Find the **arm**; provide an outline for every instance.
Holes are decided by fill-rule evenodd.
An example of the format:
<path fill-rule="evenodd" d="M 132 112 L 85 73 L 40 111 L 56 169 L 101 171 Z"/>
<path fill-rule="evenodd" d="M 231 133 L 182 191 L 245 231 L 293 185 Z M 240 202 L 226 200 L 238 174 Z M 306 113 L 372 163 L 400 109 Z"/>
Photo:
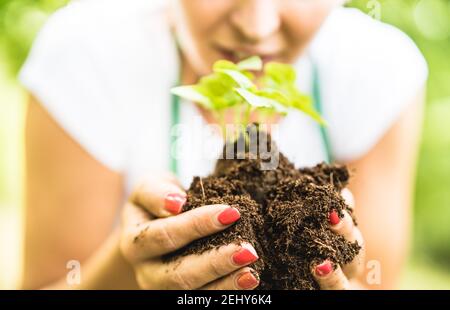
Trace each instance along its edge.
<path fill-rule="evenodd" d="M 417 154 L 420 136 L 420 131 L 424 98 L 422 91 L 411 103 L 400 118 L 375 147 L 366 155 L 350 164 L 350 168 L 355 171 L 355 176 L 352 180 L 349 187 L 355 197 L 357 207 L 355 211 L 359 226 L 364 237 L 366 248 L 366 262 L 373 260 L 380 262 L 381 270 L 381 285 L 368 285 L 366 277 L 370 269 L 365 268 L 360 280 L 362 284 L 374 289 L 391 289 L 396 287 L 406 259 L 409 245 L 412 203 Z"/>
<path fill-rule="evenodd" d="M 157 178 L 138 186 L 123 208 L 122 217 L 122 229 L 112 232 L 111 228 L 114 222 L 117 209 L 123 202 L 122 177 L 103 166 L 88 155 L 55 123 L 36 100 L 32 98 L 29 105 L 26 126 L 26 139 L 27 189 L 24 288 L 69 289 L 132 289 L 136 288 L 155 289 L 254 289 L 259 283 L 248 265 L 258 259 L 251 244 L 231 244 L 200 254 L 189 255 L 172 262 L 164 262 L 161 256 L 183 247 L 194 240 L 228 228 L 239 218 L 237 210 L 224 205 L 205 206 L 180 214 L 182 205 L 179 199 L 171 200 L 167 193 L 185 195 L 173 178 Z M 81 264 L 81 284 L 70 288 L 66 281 L 68 270 L 65 265 L 71 260 L 78 260 Z M 234 214 L 231 220 L 230 212 Z"/>
<path fill-rule="evenodd" d="M 54 288 L 68 288 L 65 279 L 69 270 L 65 268 L 68 261 L 77 259 L 81 264 L 82 283 L 75 288 L 132 288 L 136 286 L 133 271 L 121 257 L 118 247 L 118 235 L 111 231 L 119 207 L 123 201 L 122 184 L 121 176 L 102 165 L 90 156 L 61 129 L 34 98 L 30 98 L 28 109 L 25 134 L 26 142 L 26 182 L 24 274 L 22 286 L 27 289 L 43 287 Z M 106 268 L 110 272 L 101 272 Z"/>

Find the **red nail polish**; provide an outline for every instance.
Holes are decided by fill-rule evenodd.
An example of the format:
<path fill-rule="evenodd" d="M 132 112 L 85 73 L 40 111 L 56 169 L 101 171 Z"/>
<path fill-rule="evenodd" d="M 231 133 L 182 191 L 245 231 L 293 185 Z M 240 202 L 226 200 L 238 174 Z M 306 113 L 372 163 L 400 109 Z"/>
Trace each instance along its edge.
<path fill-rule="evenodd" d="M 240 250 L 233 254 L 232 258 L 233 262 L 237 265 L 244 265 L 249 264 L 255 261 L 259 258 L 255 252 L 250 250 L 246 248 L 241 248 Z"/>
<path fill-rule="evenodd" d="M 338 213 L 334 210 L 330 213 L 329 217 L 329 221 L 331 225 L 337 225 L 340 221 L 340 219 Z"/>
<path fill-rule="evenodd" d="M 327 275 L 333 270 L 332 265 L 330 261 L 326 261 L 321 264 L 316 266 L 315 271 L 316 275 L 322 277 Z"/>
<path fill-rule="evenodd" d="M 220 213 L 218 217 L 218 221 L 223 225 L 229 225 L 235 222 L 240 218 L 240 214 L 238 210 L 235 208 L 229 208 L 224 211 Z"/>
<path fill-rule="evenodd" d="M 240 288 L 245 289 L 249 289 L 255 287 L 258 283 L 259 281 L 256 276 L 251 273 L 253 272 L 247 272 L 243 274 L 237 279 L 237 283 Z"/>
<path fill-rule="evenodd" d="M 182 194 L 178 193 L 171 193 L 166 196 L 165 201 L 165 209 L 171 213 L 174 214 L 178 214 L 181 212 L 182 208 L 186 201 L 186 196 Z"/>

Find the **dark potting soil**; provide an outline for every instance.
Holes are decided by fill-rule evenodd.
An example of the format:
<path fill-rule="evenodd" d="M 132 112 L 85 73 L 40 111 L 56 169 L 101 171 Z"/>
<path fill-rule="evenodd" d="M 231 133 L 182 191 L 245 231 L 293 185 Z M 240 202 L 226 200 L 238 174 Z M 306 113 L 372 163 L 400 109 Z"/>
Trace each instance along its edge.
<path fill-rule="evenodd" d="M 213 174 L 204 178 L 195 177 L 187 193 L 187 201 L 182 211 L 187 211 L 201 206 L 215 204 L 227 204 L 240 210 L 241 217 L 238 222 L 224 231 L 198 240 L 165 258 L 171 260 L 190 254 L 199 254 L 223 245 L 245 241 L 253 245 L 260 259 L 250 266 L 258 272 L 260 279 L 259 289 L 320 289 L 311 273 L 311 266 L 329 258 L 334 264 L 344 264 L 350 262 L 358 253 L 361 247 L 356 243 L 351 243 L 329 230 L 329 214 L 333 209 L 343 218 L 342 210 L 350 211 L 339 192 L 348 184 L 349 172 L 345 166 L 320 164 L 312 168 L 297 169 L 283 154 L 277 152 L 276 147 L 269 137 L 267 143 L 272 154 L 279 154 L 279 164 L 275 170 L 261 170 L 262 159 L 257 156 L 251 157 L 248 148 L 242 159 L 219 159 Z"/>

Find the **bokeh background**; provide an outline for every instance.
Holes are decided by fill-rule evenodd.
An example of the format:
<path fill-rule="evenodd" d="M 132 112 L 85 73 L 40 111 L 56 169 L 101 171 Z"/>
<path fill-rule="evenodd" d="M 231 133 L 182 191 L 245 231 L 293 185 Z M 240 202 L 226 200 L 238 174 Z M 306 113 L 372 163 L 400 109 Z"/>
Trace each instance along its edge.
<path fill-rule="evenodd" d="M 450 39 L 450 0 L 354 0 L 349 2 L 348 6 L 357 7 L 367 13 L 380 16 L 382 20 L 398 27 L 404 31 L 414 40 L 426 57 L 430 70 L 425 120 L 417 175 L 414 210 L 415 217 L 413 246 L 409 262 L 400 288 L 417 289 L 450 289 Z M 49 15 L 58 8 L 66 4 L 68 0 L 0 0 L 0 289 L 17 287 L 20 276 L 22 233 L 22 222 L 23 142 L 23 126 L 26 96 L 16 79 L 16 75 L 28 52 L 34 37 Z"/>

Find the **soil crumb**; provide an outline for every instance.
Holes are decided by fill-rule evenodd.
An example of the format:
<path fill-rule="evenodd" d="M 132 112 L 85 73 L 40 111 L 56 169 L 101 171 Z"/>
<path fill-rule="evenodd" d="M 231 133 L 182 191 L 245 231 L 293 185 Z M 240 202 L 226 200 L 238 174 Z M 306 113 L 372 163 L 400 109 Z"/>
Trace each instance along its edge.
<path fill-rule="evenodd" d="M 271 152 L 277 152 L 279 157 L 277 168 L 272 170 L 261 170 L 262 159 L 258 156 L 252 156 L 251 151 L 247 150 L 240 159 L 219 159 L 213 174 L 205 178 L 195 177 L 187 193 L 187 201 L 182 211 L 187 211 L 201 206 L 215 204 L 227 204 L 238 209 L 241 214 L 240 220 L 224 231 L 195 241 L 188 246 L 166 257 L 165 260 L 173 260 L 180 256 L 203 253 L 224 245 L 246 241 L 253 245 L 260 259 L 250 266 L 259 273 L 260 281 L 259 289 L 271 289 L 280 290 L 291 289 L 314 290 L 319 288 L 311 273 L 311 266 L 329 258 L 334 264 L 344 264 L 350 262 L 358 253 L 361 247 L 356 243 L 350 243 L 329 229 L 329 215 L 334 209 L 342 219 L 344 210 L 352 213 L 339 193 L 348 183 L 350 176 L 347 167 L 335 164 L 329 165 L 322 163 L 314 167 L 298 169 L 279 151 L 269 137 L 267 142 L 271 147 Z"/>

